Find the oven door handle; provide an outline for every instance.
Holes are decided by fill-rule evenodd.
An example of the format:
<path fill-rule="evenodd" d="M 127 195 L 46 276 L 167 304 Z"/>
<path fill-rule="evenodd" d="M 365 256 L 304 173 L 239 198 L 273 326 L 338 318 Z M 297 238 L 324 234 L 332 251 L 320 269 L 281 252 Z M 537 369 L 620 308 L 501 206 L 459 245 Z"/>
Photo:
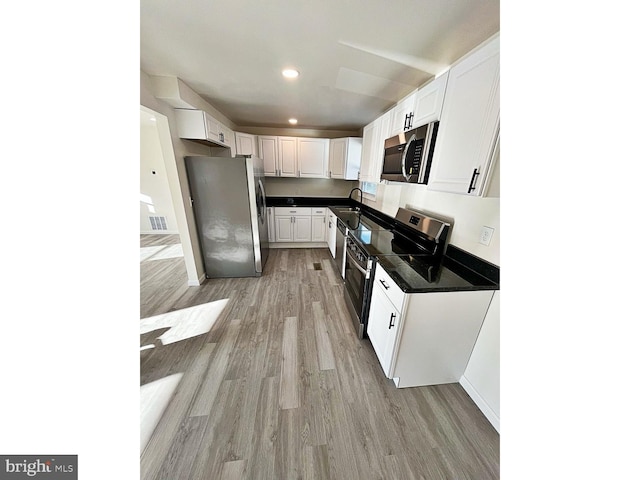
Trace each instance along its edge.
<path fill-rule="evenodd" d="M 363 274 L 367 278 L 368 278 L 369 272 L 360 267 L 357 262 L 352 255 L 351 255 L 349 250 L 347 248 L 346 253 L 346 254 L 352 261 L 353 266 Z"/>

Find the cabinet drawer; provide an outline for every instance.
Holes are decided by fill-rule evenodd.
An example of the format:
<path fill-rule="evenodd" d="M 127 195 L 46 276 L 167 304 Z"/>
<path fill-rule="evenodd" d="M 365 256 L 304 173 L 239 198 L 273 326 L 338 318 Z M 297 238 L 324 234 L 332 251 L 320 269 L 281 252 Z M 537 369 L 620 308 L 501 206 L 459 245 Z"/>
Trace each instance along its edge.
<path fill-rule="evenodd" d="M 393 304 L 396 309 L 401 313 L 405 294 L 395 282 L 390 277 L 380 264 L 376 264 L 374 280 L 374 283 L 379 286 Z"/>
<path fill-rule="evenodd" d="M 312 215 L 312 207 L 275 207 L 275 215 L 283 216 L 298 215 Z"/>
<path fill-rule="evenodd" d="M 315 216 L 326 216 L 326 208 L 324 207 L 315 207 L 313 208 L 312 209 L 312 215 Z"/>

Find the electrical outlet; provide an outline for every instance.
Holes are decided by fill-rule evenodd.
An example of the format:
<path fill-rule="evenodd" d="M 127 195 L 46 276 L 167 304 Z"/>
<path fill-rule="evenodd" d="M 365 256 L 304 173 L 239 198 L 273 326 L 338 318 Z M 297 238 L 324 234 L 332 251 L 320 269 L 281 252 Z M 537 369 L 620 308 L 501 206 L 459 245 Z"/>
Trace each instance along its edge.
<path fill-rule="evenodd" d="M 494 228 L 483 226 L 481 232 L 481 234 L 479 242 L 480 243 L 487 246 L 489 245 L 494 231 Z"/>

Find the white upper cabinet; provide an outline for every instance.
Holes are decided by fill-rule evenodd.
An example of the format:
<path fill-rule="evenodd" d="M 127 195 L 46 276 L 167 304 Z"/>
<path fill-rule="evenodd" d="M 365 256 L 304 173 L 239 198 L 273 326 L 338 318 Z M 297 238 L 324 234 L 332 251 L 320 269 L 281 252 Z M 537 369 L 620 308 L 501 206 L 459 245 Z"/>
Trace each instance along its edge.
<path fill-rule="evenodd" d="M 360 169 L 362 154 L 362 138 L 352 137 L 330 139 L 329 174 L 330 178 L 350 180 L 357 180 Z"/>
<path fill-rule="evenodd" d="M 257 137 L 253 135 L 241 132 L 235 132 L 236 145 L 237 155 L 245 155 L 258 156 Z"/>
<path fill-rule="evenodd" d="M 236 144 L 234 131 L 228 127 L 220 123 L 219 128 L 219 136 L 221 144 L 228 146 L 231 150 L 231 155 L 232 157 L 236 155 Z"/>
<path fill-rule="evenodd" d="M 408 130 L 416 128 L 430 122 L 440 120 L 445 94 L 447 84 L 448 72 L 446 72 L 431 81 L 399 102 L 391 111 L 390 127 L 388 136 L 393 136 Z"/>
<path fill-rule="evenodd" d="M 258 136 L 258 156 L 263 159 L 264 163 L 265 176 L 279 176 L 278 140 L 278 136 Z"/>
<path fill-rule="evenodd" d="M 431 171 L 427 188 L 433 190 L 479 196 L 483 193 L 499 133 L 499 124 L 500 102 L 499 35 L 473 51 L 450 69 Z"/>
<path fill-rule="evenodd" d="M 297 156 L 299 172 L 299 177 L 324 178 L 328 178 L 328 173 L 329 148 L 330 144 L 329 139 L 321 138 L 297 138 Z"/>
<path fill-rule="evenodd" d="M 279 137 L 277 137 L 278 141 L 279 176 L 286 177 L 298 177 L 298 172 L 297 147 L 296 137 Z"/>
<path fill-rule="evenodd" d="M 419 89 L 416 93 L 411 128 L 416 128 L 431 122 L 440 120 L 443 106 L 448 79 L 449 72 L 448 71 L 435 78 L 430 82 Z"/>
<path fill-rule="evenodd" d="M 222 124 L 209 114 L 202 110 L 175 109 L 178 136 L 181 138 L 205 142 L 232 148 L 232 153 L 235 153 L 235 140 L 233 131 L 229 128 Z"/>
<path fill-rule="evenodd" d="M 389 135 L 392 136 L 396 135 L 404 131 L 411 129 L 411 122 L 413 119 L 413 112 L 415 104 L 416 92 L 414 92 L 402 100 L 391 110 L 391 114 Z"/>
<path fill-rule="evenodd" d="M 382 163 L 384 151 L 384 141 L 389 137 L 389 125 L 393 110 L 391 110 L 375 120 L 375 121 L 364 127 L 362 140 L 363 144 L 362 151 L 362 157 L 360 169 L 360 181 L 366 182 L 379 183 L 382 169 Z"/>
<path fill-rule="evenodd" d="M 259 135 L 257 139 L 258 147 L 258 154 L 265 162 L 265 176 L 320 178 L 328 178 L 328 169 L 330 140 L 325 138 L 315 138 L 280 136 L 265 136 Z"/>

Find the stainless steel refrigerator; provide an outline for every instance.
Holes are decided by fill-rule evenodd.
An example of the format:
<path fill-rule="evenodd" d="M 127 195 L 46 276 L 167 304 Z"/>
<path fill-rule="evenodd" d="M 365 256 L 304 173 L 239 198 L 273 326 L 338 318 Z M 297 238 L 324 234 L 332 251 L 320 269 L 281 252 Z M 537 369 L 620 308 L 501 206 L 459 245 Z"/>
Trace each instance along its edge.
<path fill-rule="evenodd" d="M 269 253 L 266 201 L 264 186 L 264 165 L 262 159 L 251 157 L 222 157 L 186 156 L 185 160 L 192 204 L 197 226 L 201 250 L 207 278 L 240 277 L 261 276 Z"/>

